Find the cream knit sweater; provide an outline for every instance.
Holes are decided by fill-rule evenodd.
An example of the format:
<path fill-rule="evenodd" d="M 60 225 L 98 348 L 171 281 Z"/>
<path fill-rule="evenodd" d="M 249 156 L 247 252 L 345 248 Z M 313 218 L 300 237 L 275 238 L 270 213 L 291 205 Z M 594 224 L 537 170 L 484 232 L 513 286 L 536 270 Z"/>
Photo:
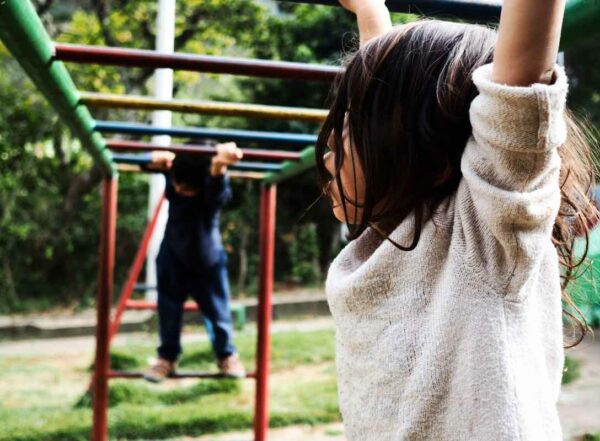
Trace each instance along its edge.
<path fill-rule="evenodd" d="M 556 405 L 563 366 L 563 349 L 558 255 L 551 241 L 551 230 L 560 205 L 559 181 L 560 159 L 556 148 L 566 141 L 566 127 L 563 116 L 568 82 L 562 69 L 556 67 L 554 84 L 511 87 L 490 82 L 491 64 L 476 70 L 473 79 L 480 92 L 469 110 L 474 133 L 464 151 L 461 165 L 463 177 L 456 193 L 447 200 L 424 227 L 417 249 L 404 253 L 370 229 L 348 245 L 332 263 L 326 285 L 329 305 L 336 324 L 336 358 L 339 388 L 339 400 L 348 441 L 434 440 L 439 441 L 562 440 Z M 390 237 L 401 244 L 410 245 L 414 220 L 408 218 L 397 227 Z"/>

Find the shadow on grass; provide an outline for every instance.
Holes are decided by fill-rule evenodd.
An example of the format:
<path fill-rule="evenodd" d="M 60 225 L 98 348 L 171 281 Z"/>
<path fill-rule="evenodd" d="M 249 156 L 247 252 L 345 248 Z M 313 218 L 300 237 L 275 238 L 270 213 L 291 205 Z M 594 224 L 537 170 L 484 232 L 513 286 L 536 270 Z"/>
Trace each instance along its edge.
<path fill-rule="evenodd" d="M 215 357 L 214 353 L 210 350 L 199 350 L 187 354 L 187 353 L 183 355 L 179 363 L 179 367 L 184 368 L 194 368 L 205 367 L 208 365 L 213 365 L 215 362 Z"/>
<path fill-rule="evenodd" d="M 240 392 L 240 385 L 238 380 L 228 379 L 220 380 L 203 380 L 191 386 L 183 387 L 167 390 L 159 390 L 153 385 L 130 382 L 120 382 L 109 385 L 109 407 L 113 407 L 125 404 L 142 404 L 150 406 L 165 405 L 175 405 L 193 401 L 205 396 L 215 394 L 236 394 Z M 92 399 L 91 392 L 87 390 L 75 404 L 74 408 L 91 408 L 92 404 Z"/>

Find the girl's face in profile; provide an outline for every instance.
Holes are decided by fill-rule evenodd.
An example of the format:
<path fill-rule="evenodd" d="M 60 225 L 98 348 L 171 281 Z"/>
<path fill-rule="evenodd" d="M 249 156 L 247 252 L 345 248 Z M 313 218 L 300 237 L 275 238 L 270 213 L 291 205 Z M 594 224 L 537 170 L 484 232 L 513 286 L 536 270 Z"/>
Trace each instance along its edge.
<path fill-rule="evenodd" d="M 350 224 L 355 224 L 359 222 L 362 216 L 362 205 L 364 200 L 365 190 L 365 180 L 362 168 L 350 140 L 348 126 L 346 121 L 342 135 L 343 145 L 343 160 L 339 175 L 342 185 L 343 195 L 341 195 L 335 178 L 336 174 L 336 155 L 341 153 L 336 151 L 333 131 L 329 138 L 328 143 L 330 151 L 325 154 L 323 159 L 326 169 L 332 177 L 329 185 L 326 190 L 327 195 L 331 199 L 333 212 L 334 216 L 340 221 Z M 342 196 L 345 201 L 347 214 L 344 212 L 344 208 L 342 204 Z"/>

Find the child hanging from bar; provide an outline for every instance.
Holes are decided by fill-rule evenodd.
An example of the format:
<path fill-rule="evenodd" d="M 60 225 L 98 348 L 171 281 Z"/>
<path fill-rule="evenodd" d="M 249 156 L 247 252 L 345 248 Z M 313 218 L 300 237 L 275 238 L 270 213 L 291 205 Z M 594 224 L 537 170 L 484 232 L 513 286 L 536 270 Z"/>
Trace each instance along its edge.
<path fill-rule="evenodd" d="M 242 152 L 234 143 L 216 144 L 217 154 L 211 158 L 202 155 L 186 154 L 175 155 L 170 152 L 152 152 L 152 162 L 145 168 L 164 172 L 166 179 L 166 196 L 169 203 L 169 217 L 157 259 L 158 305 L 160 344 L 158 348 L 158 359 L 144 374 L 145 379 L 152 382 L 159 382 L 175 372 L 177 360 L 182 350 L 180 341 L 184 306 L 188 294 L 196 301 L 201 311 L 217 360 L 219 370 L 224 376 L 240 378 L 245 376 L 245 369 L 240 360 L 232 341 L 233 333 L 227 267 L 227 257 L 223 247 L 219 230 L 219 214 L 221 209 L 230 199 L 232 194 L 226 173 L 228 167 L 243 158 Z"/>
<path fill-rule="evenodd" d="M 324 191 L 332 202 L 334 216 L 350 225 L 350 242 L 330 266 L 326 284 L 327 297 L 336 326 L 336 360 L 340 408 L 348 441 L 450 440 L 557 441 L 563 440 L 557 408 L 564 359 L 563 344 L 575 345 L 588 331 L 583 317 L 563 330 L 562 305 L 568 318 L 577 313 L 565 287 L 585 258 L 575 254 L 573 244 L 577 232 L 588 236 L 589 226 L 598 213 L 589 196 L 594 173 L 588 136 L 565 108 L 568 82 L 563 68 L 556 65 L 565 0 L 504 0 L 498 34 L 487 27 L 429 20 L 393 27 L 384 0 L 340 0 L 356 16 L 362 44 L 337 81 L 331 109 L 316 144 L 316 160 Z"/>

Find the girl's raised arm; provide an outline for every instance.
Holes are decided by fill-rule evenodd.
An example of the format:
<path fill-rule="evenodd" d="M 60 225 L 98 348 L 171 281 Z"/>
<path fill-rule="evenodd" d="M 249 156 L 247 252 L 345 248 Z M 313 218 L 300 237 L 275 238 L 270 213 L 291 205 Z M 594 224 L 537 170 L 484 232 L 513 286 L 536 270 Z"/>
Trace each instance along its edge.
<path fill-rule="evenodd" d="M 390 30 L 392 26 L 389 12 L 385 4 L 385 0 L 339 0 L 341 5 L 346 9 L 352 12 L 356 15 L 360 38 L 360 44 L 361 46 L 371 39 L 383 34 Z"/>
<path fill-rule="evenodd" d="M 492 75 L 492 81 L 503 84 L 515 86 L 528 86 L 535 83 L 549 83 L 552 79 L 553 68 L 558 52 L 562 24 L 565 6 L 565 0 L 504 0 L 499 29 L 498 40 L 494 55 Z"/>

